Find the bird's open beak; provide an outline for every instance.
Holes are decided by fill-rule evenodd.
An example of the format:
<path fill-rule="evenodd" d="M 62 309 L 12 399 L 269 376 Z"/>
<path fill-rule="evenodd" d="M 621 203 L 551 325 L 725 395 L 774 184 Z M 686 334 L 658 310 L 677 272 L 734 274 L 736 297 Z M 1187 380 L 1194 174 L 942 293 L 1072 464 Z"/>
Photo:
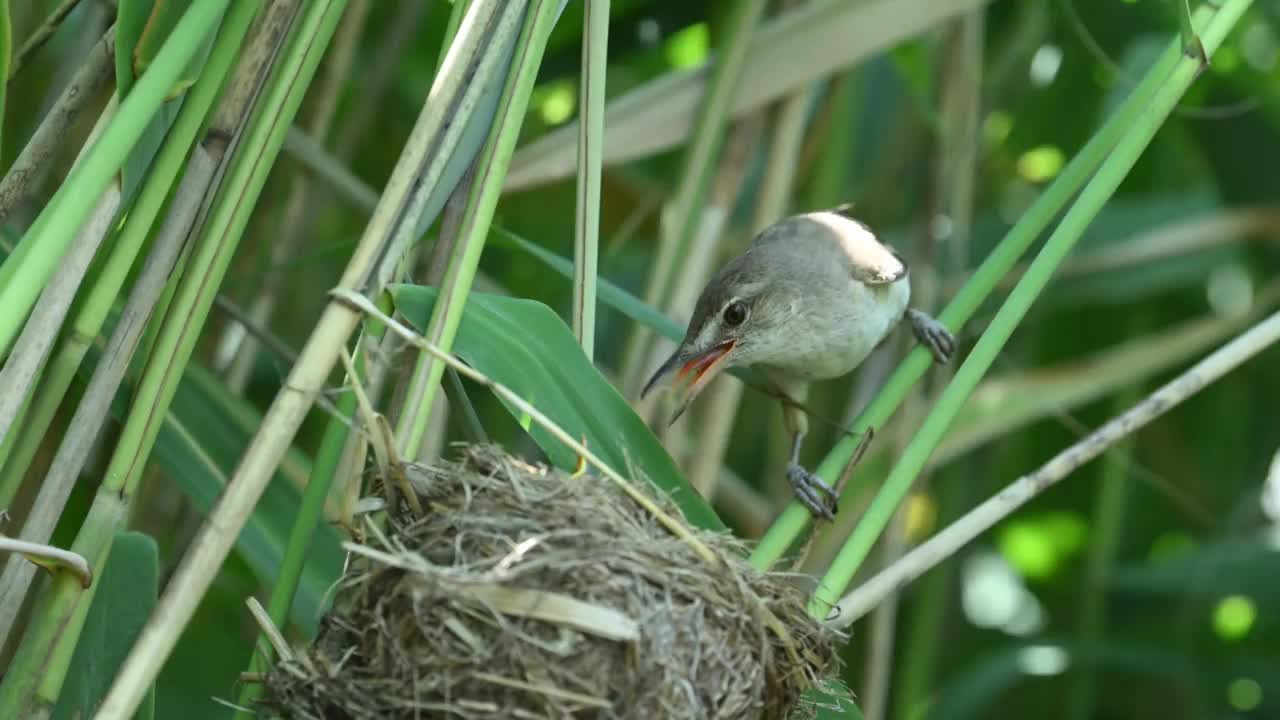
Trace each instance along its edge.
<path fill-rule="evenodd" d="M 652 376 L 642 391 L 642 398 L 666 375 L 676 370 L 674 388 L 676 392 L 677 407 L 668 423 L 674 423 L 683 413 L 692 401 L 717 373 L 725 367 L 727 359 L 737 342 L 730 340 L 691 357 L 685 356 L 682 348 L 678 349 Z"/>

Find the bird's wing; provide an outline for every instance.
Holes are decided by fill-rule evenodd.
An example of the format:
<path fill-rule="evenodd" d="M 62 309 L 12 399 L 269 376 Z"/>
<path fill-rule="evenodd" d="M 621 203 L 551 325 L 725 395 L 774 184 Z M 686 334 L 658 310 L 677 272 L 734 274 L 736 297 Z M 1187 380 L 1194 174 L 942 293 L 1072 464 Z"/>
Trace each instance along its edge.
<path fill-rule="evenodd" d="M 801 245 L 812 251 L 805 256 L 807 262 L 845 262 L 854 279 L 869 285 L 882 285 L 895 282 L 907 275 L 908 267 L 904 260 L 889 246 L 881 242 L 871 230 L 846 214 L 848 207 L 841 206 L 835 210 L 808 213 L 790 217 L 776 223 L 758 234 L 752 242 L 753 248 Z"/>
<path fill-rule="evenodd" d="M 853 278 L 868 285 L 881 285 L 895 282 L 907 275 L 908 267 L 905 261 L 889 246 L 885 244 L 867 227 L 844 213 L 825 212 L 812 214 L 810 219 L 822 225 L 836 237 L 843 253 L 849 262 L 849 268 Z"/>

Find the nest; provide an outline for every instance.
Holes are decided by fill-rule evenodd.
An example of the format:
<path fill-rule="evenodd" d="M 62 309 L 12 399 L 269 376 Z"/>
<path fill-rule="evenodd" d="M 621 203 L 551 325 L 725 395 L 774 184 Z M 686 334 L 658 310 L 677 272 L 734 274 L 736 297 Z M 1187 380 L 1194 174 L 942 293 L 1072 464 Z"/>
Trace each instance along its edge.
<path fill-rule="evenodd" d="M 266 710 L 290 719 L 441 718 L 781 718 L 812 715 L 814 706 L 800 698 L 834 668 L 836 635 L 808 618 L 802 593 L 786 576 L 758 573 L 746 563 L 743 544 L 726 534 L 696 533 L 721 561 L 711 565 L 606 479 L 532 467 L 491 447 L 470 448 L 459 463 L 405 468 L 425 510 L 425 518 L 400 513 L 380 539 L 362 547 L 341 582 L 315 644 L 276 666 L 267 676 Z M 679 516 L 664 497 L 658 505 Z"/>

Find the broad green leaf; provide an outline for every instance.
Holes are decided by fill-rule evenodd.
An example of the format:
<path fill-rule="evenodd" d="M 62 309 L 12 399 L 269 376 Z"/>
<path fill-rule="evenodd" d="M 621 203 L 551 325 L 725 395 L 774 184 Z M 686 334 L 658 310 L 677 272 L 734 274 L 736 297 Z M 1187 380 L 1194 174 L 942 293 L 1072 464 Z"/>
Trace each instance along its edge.
<path fill-rule="evenodd" d="M 217 580 L 204 597 L 163 668 L 156 683 L 156 704 L 160 720 L 229 720 L 232 714 L 223 702 L 235 699 L 238 688 L 237 675 L 245 669 L 245 659 L 253 653 L 253 632 L 245 632 L 251 622 L 245 603 L 245 598 L 258 591 L 256 578 L 234 554 L 220 569 Z"/>
<path fill-rule="evenodd" d="M 458 355 L 477 370 L 504 385 L 538 408 L 573 437 L 585 437 L 587 446 L 618 471 L 626 474 L 632 466 L 661 490 L 669 492 L 693 525 L 718 530 L 725 528 L 708 504 L 691 488 L 656 437 L 608 381 L 588 361 L 562 319 L 542 303 L 529 300 L 473 293 L 466 304 L 453 348 Z M 396 285 L 390 288 L 398 311 L 419 329 L 426 325 L 437 295 L 435 287 Z M 536 424 L 530 427 L 530 434 L 554 464 L 567 470 L 575 467 L 577 455 Z M 518 409 L 507 407 L 518 420 Z"/>
<path fill-rule="evenodd" d="M 155 606 L 158 592 L 159 565 L 157 544 L 149 535 L 136 532 L 123 532 L 116 537 L 106 565 L 100 577 L 95 580 L 98 586 L 53 715 L 54 720 L 71 720 L 91 717 L 109 689 L 116 673 Z M 154 688 L 133 717 L 137 720 L 148 720 L 154 716 Z"/>
<path fill-rule="evenodd" d="M 597 278 L 598 299 L 633 320 L 655 331 L 669 339 L 678 342 L 683 338 L 684 329 L 665 315 L 624 289 L 603 278 Z M 516 250 L 531 256 L 566 279 L 571 281 L 573 274 L 573 262 L 503 228 L 494 226 L 491 231 L 492 238 L 490 243 Z"/>

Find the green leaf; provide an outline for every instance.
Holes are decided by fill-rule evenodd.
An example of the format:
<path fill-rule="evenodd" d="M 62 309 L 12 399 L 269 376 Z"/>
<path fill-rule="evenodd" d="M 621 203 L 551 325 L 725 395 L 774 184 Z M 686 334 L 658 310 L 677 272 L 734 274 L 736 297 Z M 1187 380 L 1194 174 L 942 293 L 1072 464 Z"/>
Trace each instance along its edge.
<path fill-rule="evenodd" d="M 117 536 L 107 563 L 97 582 L 98 586 L 68 672 L 66 681 L 52 715 L 55 720 L 68 720 L 91 717 L 109 689 L 116 673 L 155 606 L 158 592 L 159 570 L 158 550 L 155 541 L 147 534 L 126 531 Z M 146 720 L 154 716 L 154 688 L 135 714 L 135 720 Z"/>
<path fill-rule="evenodd" d="M 676 342 L 683 338 L 684 330 L 680 325 L 624 289 L 603 278 L 599 278 L 597 290 L 598 299 L 633 320 Z M 516 250 L 532 257 L 570 281 L 573 276 L 573 265 L 571 261 L 505 229 L 495 226 L 491 230 L 492 239 L 490 243 Z"/>
<path fill-rule="evenodd" d="M 517 393 L 575 437 L 585 437 L 588 448 L 624 475 L 633 466 L 659 489 L 670 493 L 690 523 L 703 528 L 721 530 L 725 527 L 704 499 L 689 485 L 658 440 L 617 391 L 586 358 L 564 321 L 541 302 L 472 292 L 467 301 L 454 344 L 455 352 L 474 368 Z M 420 330 L 429 319 L 437 294 L 437 288 L 394 284 L 390 289 L 398 311 Z M 535 424 L 529 433 L 556 466 L 569 470 L 577 464 L 576 454 Z M 507 409 L 518 419 L 519 411 L 509 405 Z"/>

